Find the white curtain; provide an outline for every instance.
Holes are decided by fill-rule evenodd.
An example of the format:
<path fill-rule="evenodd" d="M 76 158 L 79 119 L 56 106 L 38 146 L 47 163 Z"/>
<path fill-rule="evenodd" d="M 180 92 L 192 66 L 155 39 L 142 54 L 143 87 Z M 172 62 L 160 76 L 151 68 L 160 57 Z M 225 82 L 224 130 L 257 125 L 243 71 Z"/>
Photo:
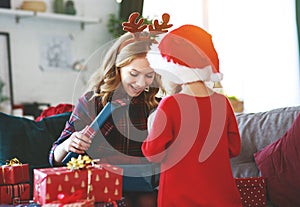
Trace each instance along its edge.
<path fill-rule="evenodd" d="M 298 45 L 295 12 L 295 0 L 208 0 L 208 31 L 213 35 L 213 39 L 220 58 L 220 69 L 224 74 L 223 84 L 225 93 L 236 96 L 244 101 L 245 112 L 255 112 L 268 110 L 281 107 L 299 105 L 300 101 L 299 66 Z"/>

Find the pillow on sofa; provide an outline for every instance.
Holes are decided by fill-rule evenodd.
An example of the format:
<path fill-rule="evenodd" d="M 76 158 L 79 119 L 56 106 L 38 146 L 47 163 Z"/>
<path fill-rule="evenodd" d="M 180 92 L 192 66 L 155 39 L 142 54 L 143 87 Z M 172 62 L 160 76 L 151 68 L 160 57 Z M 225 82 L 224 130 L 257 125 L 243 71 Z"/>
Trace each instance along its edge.
<path fill-rule="evenodd" d="M 284 135 L 279 139 L 275 142 L 267 146 L 260 151 L 254 154 L 255 161 L 262 175 L 267 178 L 267 182 L 269 199 L 276 205 L 280 207 L 300 207 L 300 198 L 299 194 L 300 190 L 300 178 L 299 174 L 300 170 L 300 112 L 292 124 L 292 125 Z"/>
<path fill-rule="evenodd" d="M 67 120 L 68 120 L 71 113 L 70 112 L 51 116 L 43 118 L 41 121 L 36 122 L 32 120 L 26 118 L 13 116 L 5 114 L 0 112 L 0 160 L 4 162 L 15 157 L 19 159 L 23 163 L 28 163 L 32 167 L 46 167 L 50 166 L 48 160 L 48 155 L 51 147 L 53 143 L 59 136 L 64 127 Z"/>
<path fill-rule="evenodd" d="M 74 105 L 70 104 L 59 104 L 55 106 L 51 106 L 42 111 L 40 115 L 35 119 L 35 121 L 39 121 L 44 118 L 50 116 L 57 114 L 59 114 L 67 112 L 72 112 L 74 108 Z"/>

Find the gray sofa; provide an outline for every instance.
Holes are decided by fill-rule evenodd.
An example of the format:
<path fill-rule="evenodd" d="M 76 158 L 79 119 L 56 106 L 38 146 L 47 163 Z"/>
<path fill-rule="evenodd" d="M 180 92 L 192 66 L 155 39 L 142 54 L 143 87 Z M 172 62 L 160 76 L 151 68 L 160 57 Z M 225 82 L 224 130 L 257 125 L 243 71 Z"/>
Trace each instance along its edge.
<path fill-rule="evenodd" d="M 276 109 L 264 112 L 256 113 L 247 113 L 237 114 L 236 116 L 241 137 L 242 141 L 242 149 L 240 155 L 237 157 L 232 159 L 231 162 L 234 177 L 256 177 L 261 175 L 261 173 L 257 166 L 254 158 L 254 154 L 258 152 L 270 144 L 281 138 L 290 127 L 300 111 L 300 106 L 293 107 L 288 107 Z M 276 206 L 272 202 L 268 199 L 268 206 Z M 267 195 L 270 190 L 268 184 L 268 179 L 267 182 Z"/>
<path fill-rule="evenodd" d="M 60 132 L 63 128 L 66 121 L 69 117 L 70 113 L 67 113 L 46 118 L 39 122 L 30 121 L 24 118 L 20 118 L 14 117 L 0 113 L 0 160 L 10 159 L 17 156 L 24 163 L 29 163 L 32 168 L 43 167 L 48 167 L 48 153 L 54 140 L 59 136 Z M 259 113 L 245 113 L 236 115 L 238 125 L 242 140 L 242 149 L 239 156 L 231 160 L 234 177 L 256 177 L 261 175 L 254 158 L 254 154 L 270 144 L 281 138 L 290 127 L 300 111 L 300 106 L 290 107 L 281 108 Z M 268 206 L 274 206 L 269 200 Z M 16 146 L 14 143 L 24 143 Z M 8 126 L 13 129 L 8 130 Z"/>

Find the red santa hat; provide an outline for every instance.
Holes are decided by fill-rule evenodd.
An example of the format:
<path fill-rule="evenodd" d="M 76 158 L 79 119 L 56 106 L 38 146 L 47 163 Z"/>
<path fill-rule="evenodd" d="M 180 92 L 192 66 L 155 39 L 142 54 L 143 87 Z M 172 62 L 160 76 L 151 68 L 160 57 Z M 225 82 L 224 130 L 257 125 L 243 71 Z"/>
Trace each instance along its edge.
<path fill-rule="evenodd" d="M 200 27 L 193 25 L 184 25 L 166 34 L 160 42 L 157 49 L 154 44 L 147 56 L 151 67 L 159 74 L 173 82 L 179 84 L 181 84 L 198 81 L 210 81 L 217 82 L 222 80 L 223 76 L 219 69 L 219 62 L 218 55 L 214 47 L 212 40 L 212 36 Z"/>

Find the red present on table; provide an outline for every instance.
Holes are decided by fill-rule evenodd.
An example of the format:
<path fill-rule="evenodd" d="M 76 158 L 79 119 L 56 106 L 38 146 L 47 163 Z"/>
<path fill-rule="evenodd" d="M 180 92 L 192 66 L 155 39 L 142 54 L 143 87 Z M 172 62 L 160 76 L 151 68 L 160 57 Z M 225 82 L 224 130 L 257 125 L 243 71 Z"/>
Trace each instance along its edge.
<path fill-rule="evenodd" d="M 267 206 L 266 191 L 266 182 L 264 177 L 248 177 L 244 178 L 235 178 L 236 183 L 240 193 L 243 207 L 250 207 L 256 206 L 263 207 Z"/>
<path fill-rule="evenodd" d="M 82 200 L 76 201 L 72 203 L 63 204 L 57 201 L 52 202 L 47 204 L 44 204 L 43 207 L 94 207 L 94 199 L 85 199 L 87 200 Z"/>
<path fill-rule="evenodd" d="M 28 164 L 15 164 L 13 165 L 5 165 L 1 166 L 0 179 L 0 185 L 9 185 L 13 184 L 24 183 L 29 182 L 29 168 Z"/>
<path fill-rule="evenodd" d="M 109 164 L 101 164 L 86 169 L 76 170 L 70 170 L 66 167 L 49 168 L 39 169 L 34 169 L 34 201 L 42 205 L 57 200 L 57 195 L 60 193 L 71 194 L 78 190 L 82 190 L 83 192 L 82 198 L 86 198 L 95 199 L 95 202 L 107 202 L 117 200 L 121 200 L 122 196 L 122 183 L 123 169 Z"/>
<path fill-rule="evenodd" d="M 23 183 L 25 184 L 6 185 L 4 185 L 0 186 L 0 203 L 3 204 L 18 204 L 22 201 L 29 201 L 30 199 L 30 185 L 27 183 Z"/>

